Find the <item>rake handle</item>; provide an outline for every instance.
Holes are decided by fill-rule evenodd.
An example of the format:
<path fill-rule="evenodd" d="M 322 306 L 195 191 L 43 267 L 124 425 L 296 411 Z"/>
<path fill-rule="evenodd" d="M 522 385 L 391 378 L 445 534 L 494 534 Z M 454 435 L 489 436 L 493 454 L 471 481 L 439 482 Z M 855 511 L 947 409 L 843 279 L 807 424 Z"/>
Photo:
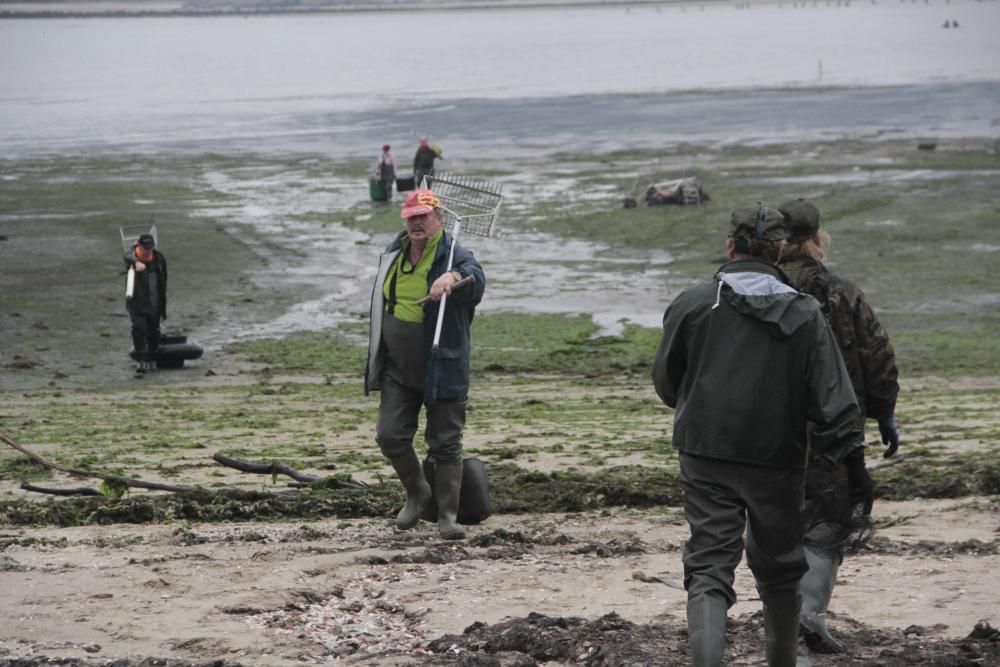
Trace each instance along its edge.
<path fill-rule="evenodd" d="M 440 338 L 442 329 L 444 312 L 448 294 L 445 292 L 440 300 L 432 346 L 432 354 L 436 354 L 439 347 Z M 461 216 L 457 216 L 453 227 L 451 243 L 449 249 L 446 272 L 451 271 L 453 266 L 454 255 L 456 242 L 461 230 L 462 220 Z"/>
<path fill-rule="evenodd" d="M 456 289 L 465 285 L 473 281 L 473 276 L 467 276 L 457 281 L 457 282 L 452 285 L 452 290 Z M 417 305 L 423 305 L 431 301 L 429 294 L 416 302 Z"/>

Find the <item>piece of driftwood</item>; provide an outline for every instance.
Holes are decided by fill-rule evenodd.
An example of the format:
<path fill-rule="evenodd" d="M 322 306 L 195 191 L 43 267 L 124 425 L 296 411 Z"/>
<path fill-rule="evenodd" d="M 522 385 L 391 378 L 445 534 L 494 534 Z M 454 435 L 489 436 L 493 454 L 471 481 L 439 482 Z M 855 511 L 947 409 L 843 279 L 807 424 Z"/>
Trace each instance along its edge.
<path fill-rule="evenodd" d="M 660 578 L 662 577 L 646 575 L 643 571 L 637 570 L 632 573 L 632 579 L 648 583 L 659 583 L 669 587 L 681 590 L 685 590 L 683 584 L 673 581 Z"/>
<path fill-rule="evenodd" d="M 904 452 L 896 455 L 889 459 L 883 459 L 869 466 L 868 468 L 869 472 L 890 467 L 897 465 L 910 458 L 914 455 Z"/>
<path fill-rule="evenodd" d="M 48 459 L 18 443 L 9 435 L 0 430 L 0 441 L 8 445 L 42 466 L 74 476 L 99 479 L 114 487 L 137 488 L 183 494 L 210 494 L 214 492 L 198 486 L 181 486 L 152 482 L 66 466 Z M 239 460 L 217 453 L 212 458 L 218 463 L 244 472 L 273 475 L 282 474 L 290 477 L 297 482 L 298 487 L 319 487 L 332 489 L 359 490 L 368 487 L 362 482 L 348 479 L 344 480 L 331 477 L 321 477 L 300 472 L 284 464 L 276 462 L 264 463 L 254 463 Z M 98 496 L 107 495 L 100 490 L 82 487 L 62 489 L 36 486 L 28 483 L 22 483 L 21 488 L 28 491 L 63 496 Z"/>
<path fill-rule="evenodd" d="M 129 478 L 88 470 L 69 467 L 47 459 L 19 444 L 10 436 L 0 430 L 0 440 L 39 464 L 52 469 L 77 477 L 96 478 L 114 485 L 151 490 L 158 490 L 176 493 L 200 493 L 205 491 L 197 487 L 172 485 Z"/>
<path fill-rule="evenodd" d="M 286 465 L 277 462 L 261 463 L 255 463 L 243 461 L 229 457 L 220 453 L 215 453 L 212 458 L 217 462 L 225 466 L 249 473 L 275 475 L 280 474 L 285 475 L 299 482 L 310 484 L 320 479 L 318 476 L 302 473 Z"/>
<path fill-rule="evenodd" d="M 300 472 L 284 464 L 276 462 L 258 463 L 244 461 L 227 456 L 217 452 L 212 458 L 218 463 L 244 472 L 269 475 L 284 475 L 289 477 L 304 486 L 311 486 L 320 481 L 325 488 L 361 489 L 367 485 L 353 480 L 340 480 L 330 477 L 321 477 Z"/>
<path fill-rule="evenodd" d="M 59 496 L 99 496 L 104 495 L 97 489 L 89 487 L 65 488 L 52 488 L 39 486 L 25 482 L 20 485 L 20 488 L 27 491 Z"/>

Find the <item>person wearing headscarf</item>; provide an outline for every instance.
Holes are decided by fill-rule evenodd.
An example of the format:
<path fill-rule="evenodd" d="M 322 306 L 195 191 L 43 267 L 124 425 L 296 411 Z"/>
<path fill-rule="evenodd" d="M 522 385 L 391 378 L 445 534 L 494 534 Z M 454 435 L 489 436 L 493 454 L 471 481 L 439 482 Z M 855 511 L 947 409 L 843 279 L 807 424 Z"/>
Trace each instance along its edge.
<path fill-rule="evenodd" d="M 391 152 L 391 148 L 390 144 L 384 144 L 381 152 L 377 159 L 374 171 L 375 178 L 381 183 L 384 190 L 387 202 L 392 199 L 393 185 L 395 181 L 396 167 L 395 158 Z"/>
<path fill-rule="evenodd" d="M 900 437 L 895 418 L 895 406 L 899 388 L 895 354 L 887 333 L 868 303 L 864 293 L 854 283 L 829 271 L 823 263 L 830 241 L 829 235 L 820 228 L 820 211 L 812 201 L 794 199 L 779 205 L 789 237 L 779 264 L 792 286 L 816 299 L 834 334 L 850 378 L 850 383 L 859 405 L 858 427 L 863 430 L 866 417 L 877 422 L 887 458 L 898 450 Z M 806 508 L 805 545 L 809 569 L 801 583 L 803 605 L 800 619 L 807 645 L 817 653 L 843 652 L 843 645 L 833 637 L 826 626 L 826 614 L 836 581 L 837 572 L 846 552 L 858 550 L 874 533 L 870 517 L 873 504 L 873 485 L 866 467 L 864 448 L 856 448 L 841 466 L 835 468 L 811 462 L 806 477 Z"/>

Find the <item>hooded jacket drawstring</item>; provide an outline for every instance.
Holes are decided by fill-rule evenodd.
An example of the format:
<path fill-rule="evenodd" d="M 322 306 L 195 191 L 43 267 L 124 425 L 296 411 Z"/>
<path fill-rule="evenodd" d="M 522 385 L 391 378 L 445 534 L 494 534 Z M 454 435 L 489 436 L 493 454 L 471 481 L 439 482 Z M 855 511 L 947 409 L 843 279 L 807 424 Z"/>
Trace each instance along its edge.
<path fill-rule="evenodd" d="M 721 296 L 721 292 L 723 285 L 723 281 L 720 275 L 718 279 L 718 284 L 717 289 L 716 300 L 714 304 L 711 308 L 713 310 L 719 307 L 720 303 Z"/>

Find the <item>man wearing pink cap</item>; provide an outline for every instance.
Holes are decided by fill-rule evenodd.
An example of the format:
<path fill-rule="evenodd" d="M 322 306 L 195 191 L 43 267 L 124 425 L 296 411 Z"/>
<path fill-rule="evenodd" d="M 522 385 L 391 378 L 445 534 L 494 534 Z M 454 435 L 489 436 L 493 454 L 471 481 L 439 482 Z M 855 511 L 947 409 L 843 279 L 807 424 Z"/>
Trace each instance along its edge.
<path fill-rule="evenodd" d="M 395 522 L 401 531 L 414 527 L 432 495 L 413 445 L 421 406 L 426 408 L 425 440 L 435 467 L 434 481 L 440 534 L 443 539 L 464 539 L 464 529 L 456 522 L 462 477 L 462 441 L 469 384 L 470 326 L 485 289 L 485 275 L 471 252 L 456 242 L 451 269 L 447 270 L 451 236 L 443 229 L 440 200 L 430 189 L 418 189 L 407 195 L 401 213 L 405 227 L 382 253 L 371 300 L 369 349 L 365 377 L 365 394 L 380 390 L 380 402 L 375 439 L 407 490 L 407 499 Z M 448 294 L 437 351 L 432 354 L 432 344 L 442 295 Z M 458 288 L 454 286 L 463 278 L 472 279 Z"/>

